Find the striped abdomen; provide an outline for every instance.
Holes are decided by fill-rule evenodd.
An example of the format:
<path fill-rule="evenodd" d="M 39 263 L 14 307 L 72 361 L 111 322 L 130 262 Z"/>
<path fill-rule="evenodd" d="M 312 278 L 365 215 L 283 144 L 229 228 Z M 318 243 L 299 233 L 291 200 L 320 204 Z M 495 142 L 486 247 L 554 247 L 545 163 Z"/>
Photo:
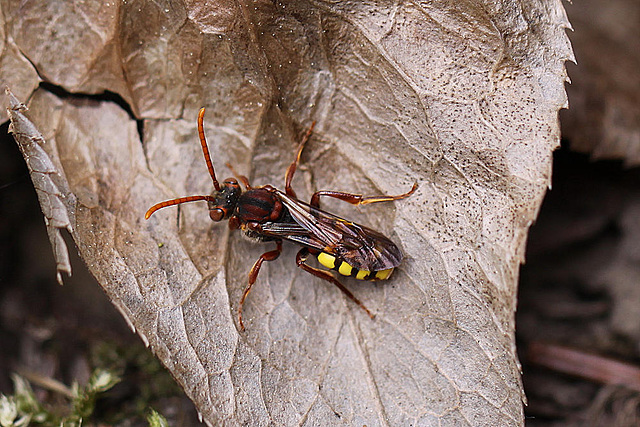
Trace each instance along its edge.
<path fill-rule="evenodd" d="M 379 271 L 375 271 L 361 270 L 353 267 L 346 262 L 334 256 L 324 252 L 322 252 L 317 256 L 319 263 L 328 268 L 336 271 L 342 275 L 352 277 L 361 280 L 384 280 L 389 278 L 394 269 L 395 268 L 391 268 Z"/>

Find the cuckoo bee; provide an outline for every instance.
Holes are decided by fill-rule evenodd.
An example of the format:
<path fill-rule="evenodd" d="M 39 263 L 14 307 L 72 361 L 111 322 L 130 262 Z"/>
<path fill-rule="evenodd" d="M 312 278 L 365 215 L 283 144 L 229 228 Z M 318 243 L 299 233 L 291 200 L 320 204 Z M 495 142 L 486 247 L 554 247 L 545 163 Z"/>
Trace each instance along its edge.
<path fill-rule="evenodd" d="M 146 220 L 159 209 L 194 201 L 207 201 L 210 219 L 216 222 L 228 220 L 229 229 L 241 229 L 248 236 L 266 242 L 275 242 L 276 248 L 261 255 L 250 270 L 247 284 L 238 307 L 238 318 L 240 329 L 244 330 L 242 315 L 243 304 L 256 280 L 263 262 L 276 260 L 281 253 L 283 240 L 291 241 L 302 246 L 296 257 L 297 266 L 311 274 L 332 283 L 372 318 L 373 314 L 329 271 L 311 266 L 307 262 L 309 255 L 315 256 L 321 265 L 342 275 L 371 281 L 388 279 L 393 271 L 402 261 L 402 253 L 392 241 L 377 231 L 344 219 L 320 209 L 320 196 L 332 197 L 354 205 L 364 205 L 372 203 L 392 201 L 408 197 L 417 189 L 417 183 L 406 193 L 394 196 L 384 195 L 366 197 L 362 195 L 333 191 L 318 191 L 313 194 L 308 204 L 297 199 L 291 183 L 304 147 L 314 129 L 315 121 L 304 135 L 298 146 L 295 158 L 286 171 L 284 192 L 269 185 L 253 188 L 246 177 L 238 174 L 227 164 L 237 178 L 228 178 L 220 184 L 216 178 L 204 132 L 203 120 L 205 109 L 201 108 L 198 117 L 198 133 L 205 161 L 214 186 L 213 194 L 182 197 L 161 202 L 149 208 L 145 215 Z M 243 192 L 238 180 L 246 187 Z"/>

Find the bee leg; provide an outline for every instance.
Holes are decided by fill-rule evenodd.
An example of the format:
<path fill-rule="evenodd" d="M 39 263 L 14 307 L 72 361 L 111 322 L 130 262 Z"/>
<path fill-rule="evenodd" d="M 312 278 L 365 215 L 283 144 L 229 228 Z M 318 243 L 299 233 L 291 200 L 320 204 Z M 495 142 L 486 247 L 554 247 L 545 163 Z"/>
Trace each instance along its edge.
<path fill-rule="evenodd" d="M 238 178 L 244 185 L 247 190 L 251 189 L 252 188 L 247 177 L 243 175 L 237 173 L 233 166 L 229 163 L 228 162 L 224 164 L 230 169 L 234 176 Z"/>
<path fill-rule="evenodd" d="M 366 312 L 368 316 L 373 320 L 375 316 L 366 308 L 362 302 L 358 299 L 342 284 L 330 273 L 327 271 L 315 268 L 310 266 L 306 263 L 309 253 L 308 248 L 303 248 L 297 253 L 296 260 L 297 266 L 301 268 L 305 271 L 315 276 L 330 282 L 336 286 L 350 299 Z"/>
<path fill-rule="evenodd" d="M 249 274 L 249 279 L 247 287 L 245 289 L 239 304 L 238 313 L 238 317 L 240 328 L 244 333 L 245 329 L 242 318 L 243 305 L 245 300 L 257 278 L 261 266 L 264 261 L 272 261 L 278 258 L 282 251 L 282 240 L 275 240 L 277 246 L 275 250 L 270 251 L 263 253 L 260 257 L 254 264 Z"/>
<path fill-rule="evenodd" d="M 412 189 L 406 193 L 394 196 L 392 195 L 364 196 L 359 194 L 355 194 L 333 191 L 319 191 L 313 194 L 309 205 L 319 209 L 320 196 L 332 197 L 349 203 L 355 205 L 363 205 L 372 203 L 393 201 L 408 197 L 416 191 L 418 184 L 414 183 Z"/>
<path fill-rule="evenodd" d="M 291 182 L 293 178 L 295 172 L 301 156 L 302 151 L 306 143 L 310 137 L 312 133 L 316 123 L 314 120 L 310 127 L 304 135 L 298 147 L 294 160 L 288 168 L 285 175 L 285 191 L 288 196 L 295 198 L 297 198 L 295 193 L 291 186 Z"/>

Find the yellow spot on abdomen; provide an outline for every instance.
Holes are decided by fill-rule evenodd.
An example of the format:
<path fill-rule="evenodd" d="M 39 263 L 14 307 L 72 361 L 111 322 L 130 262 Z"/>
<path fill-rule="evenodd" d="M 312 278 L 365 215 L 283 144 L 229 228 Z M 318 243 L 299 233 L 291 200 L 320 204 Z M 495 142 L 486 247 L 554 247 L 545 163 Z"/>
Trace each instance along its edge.
<path fill-rule="evenodd" d="M 388 279 L 392 272 L 393 272 L 394 268 L 390 268 L 390 269 L 383 270 L 376 272 L 375 278 L 379 280 L 384 280 Z"/>
<path fill-rule="evenodd" d="M 345 276 L 350 276 L 354 267 L 351 266 L 347 263 L 343 261 L 342 262 L 338 270 L 339 273 Z"/>
<path fill-rule="evenodd" d="M 373 272 L 366 270 L 360 270 L 356 269 L 346 262 L 338 259 L 334 256 L 324 252 L 322 252 L 316 256 L 320 264 L 329 269 L 337 270 L 342 276 L 350 276 L 355 275 L 355 278 L 359 280 L 387 280 L 393 272 L 394 268 Z"/>
<path fill-rule="evenodd" d="M 370 273 L 370 271 L 366 270 L 359 270 L 356 276 L 356 279 L 360 280 L 364 280 Z"/>
<path fill-rule="evenodd" d="M 334 269 L 335 268 L 335 264 L 336 258 L 333 256 L 326 253 L 322 252 L 317 257 L 320 264 L 330 269 Z"/>

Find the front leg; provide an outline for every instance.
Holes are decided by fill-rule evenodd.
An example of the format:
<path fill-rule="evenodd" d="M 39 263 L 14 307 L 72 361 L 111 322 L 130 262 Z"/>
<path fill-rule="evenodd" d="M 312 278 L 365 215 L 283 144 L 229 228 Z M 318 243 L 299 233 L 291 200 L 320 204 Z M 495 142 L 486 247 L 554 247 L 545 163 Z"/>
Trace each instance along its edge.
<path fill-rule="evenodd" d="M 303 137 L 298 147 L 295 158 L 288 168 L 285 175 L 285 192 L 289 197 L 297 198 L 295 193 L 291 186 L 291 183 L 298 164 L 300 160 L 301 154 L 304 147 L 314 129 L 316 122 L 314 121 Z"/>
<path fill-rule="evenodd" d="M 243 305 L 245 300 L 257 278 L 261 266 L 264 261 L 272 261 L 278 258 L 282 251 L 282 240 L 275 240 L 277 246 L 275 250 L 270 251 L 263 253 L 250 270 L 248 284 L 245 289 L 239 304 L 238 313 L 238 317 L 240 328 L 244 333 L 245 329 L 242 318 Z"/>
<path fill-rule="evenodd" d="M 366 197 L 360 194 L 355 194 L 333 191 L 319 191 L 313 194 L 310 203 L 310 205 L 316 208 L 320 208 L 319 203 L 321 195 L 322 196 L 332 197 L 349 203 L 355 205 L 363 205 L 372 203 L 392 201 L 402 199 L 408 197 L 416 191 L 417 187 L 417 183 L 414 183 L 412 189 L 406 193 L 394 196 L 390 195 L 368 196 Z"/>
<path fill-rule="evenodd" d="M 227 162 L 227 163 L 224 164 L 230 169 L 234 176 L 240 180 L 244 185 L 247 191 L 248 190 L 252 188 L 247 177 L 244 175 L 238 174 L 234 168 L 231 164 Z"/>

